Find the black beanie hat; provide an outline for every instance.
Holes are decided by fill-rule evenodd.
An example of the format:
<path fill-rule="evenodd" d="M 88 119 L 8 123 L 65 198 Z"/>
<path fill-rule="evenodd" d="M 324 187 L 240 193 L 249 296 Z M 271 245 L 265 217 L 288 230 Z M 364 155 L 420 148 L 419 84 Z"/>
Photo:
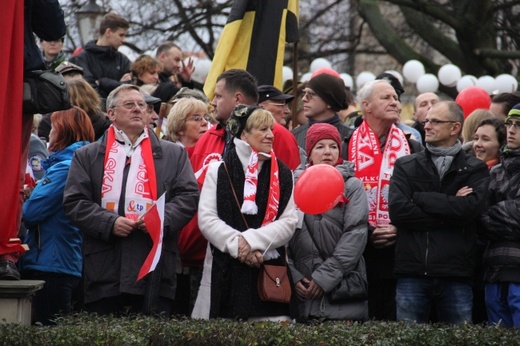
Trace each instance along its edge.
<path fill-rule="evenodd" d="M 308 83 L 309 88 L 313 90 L 316 94 L 322 98 L 324 102 L 332 108 L 336 112 L 337 112 L 348 107 L 346 100 L 346 94 L 345 85 L 342 79 L 333 76 L 328 74 L 319 74 L 311 79 Z"/>

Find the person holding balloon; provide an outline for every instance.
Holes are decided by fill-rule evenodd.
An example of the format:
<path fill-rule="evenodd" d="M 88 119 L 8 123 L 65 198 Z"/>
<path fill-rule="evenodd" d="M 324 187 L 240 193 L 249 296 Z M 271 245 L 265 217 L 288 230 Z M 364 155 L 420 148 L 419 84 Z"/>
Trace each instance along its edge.
<path fill-rule="evenodd" d="M 289 243 L 288 251 L 290 268 L 298 303 L 297 320 L 302 322 L 312 319 L 347 320 L 366 320 L 368 316 L 366 273 L 363 252 L 367 241 L 368 229 L 368 203 L 362 182 L 354 176 L 354 165 L 340 157 L 342 142 L 340 134 L 335 126 L 325 123 L 317 123 L 310 127 L 306 136 L 306 150 L 309 164 L 296 169 L 295 176 L 299 179 L 295 186 L 295 200 L 300 210 L 306 214 L 301 215 L 302 222 Z M 335 294 L 344 277 L 350 288 L 356 288 L 357 293 L 349 297 L 336 298 Z M 322 191 L 316 194 L 316 189 Z"/>
<path fill-rule="evenodd" d="M 237 105 L 226 123 L 227 131 L 234 137 L 231 145 L 224 156 L 224 160 L 210 163 L 205 178 L 198 211 L 198 221 L 201 232 L 211 245 L 206 252 L 203 274 L 192 318 L 224 318 L 244 320 L 290 320 L 289 304 L 261 300 L 257 289 L 260 264 L 286 265 L 286 252 L 284 246 L 293 235 L 298 219 L 293 197 L 293 178 L 291 170 L 277 158 L 272 148 L 274 136 L 272 131 L 275 121 L 271 113 L 257 106 Z"/>

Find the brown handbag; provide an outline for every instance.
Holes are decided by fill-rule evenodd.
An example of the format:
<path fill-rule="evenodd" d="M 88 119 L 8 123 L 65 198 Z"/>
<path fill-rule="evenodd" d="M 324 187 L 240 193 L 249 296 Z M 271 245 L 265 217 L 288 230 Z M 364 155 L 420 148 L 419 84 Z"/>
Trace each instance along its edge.
<path fill-rule="evenodd" d="M 262 265 L 259 272 L 259 276 L 257 282 L 258 293 L 261 301 L 265 301 L 283 303 L 289 303 L 291 298 L 291 284 L 288 277 L 287 266 L 284 256 L 284 265 Z M 230 182 L 231 187 L 235 200 L 240 210 L 240 205 L 225 162 L 223 163 Z M 241 214 L 246 227 L 249 228 L 248 224 L 243 214 Z"/>
<path fill-rule="evenodd" d="M 288 276 L 286 265 L 263 265 L 260 270 L 257 284 L 259 296 L 262 301 L 268 301 L 282 303 L 289 303 L 291 298 L 291 287 Z"/>

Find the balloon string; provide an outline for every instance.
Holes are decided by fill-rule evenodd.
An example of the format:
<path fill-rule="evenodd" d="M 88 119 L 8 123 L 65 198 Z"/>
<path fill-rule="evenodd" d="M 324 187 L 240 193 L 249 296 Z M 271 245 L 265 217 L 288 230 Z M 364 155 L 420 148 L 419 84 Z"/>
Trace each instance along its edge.
<path fill-rule="evenodd" d="M 262 254 L 263 257 L 270 248 L 273 243 L 276 239 L 278 235 L 278 234 L 277 232 L 274 238 L 269 244 Z"/>

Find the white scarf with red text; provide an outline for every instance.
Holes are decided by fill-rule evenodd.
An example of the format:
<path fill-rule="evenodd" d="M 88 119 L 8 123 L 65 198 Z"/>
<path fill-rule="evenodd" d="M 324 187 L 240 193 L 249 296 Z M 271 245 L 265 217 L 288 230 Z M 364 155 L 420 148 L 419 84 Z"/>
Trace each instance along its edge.
<path fill-rule="evenodd" d="M 259 168 L 258 153 L 256 150 L 252 149 L 247 168 L 245 177 L 243 203 L 240 211 L 245 214 L 256 215 L 258 211 L 258 208 L 256 204 L 256 196 L 258 180 L 258 166 Z M 277 216 L 279 203 L 280 193 L 279 179 L 278 164 L 273 149 L 270 153 L 271 159 L 270 180 L 267 206 L 262 225 L 263 226 L 275 220 Z"/>
<path fill-rule="evenodd" d="M 126 164 L 130 165 L 127 178 L 124 200 L 124 216 L 135 221 L 148 210 L 157 199 L 157 189 L 155 169 L 150 140 L 147 127 L 140 142 L 135 148 L 132 154 L 128 157 L 125 148 L 125 143 L 120 143 L 116 138 L 116 130 L 112 124 L 107 131 L 107 139 L 102 186 L 101 201 L 101 206 L 108 210 L 118 213 L 119 209 L 119 203 L 121 196 L 124 171 Z"/>
<path fill-rule="evenodd" d="M 363 182 L 369 205 L 369 223 L 373 226 L 390 224 L 388 209 L 388 197 L 390 178 L 393 172 L 394 165 L 397 158 L 410 154 L 410 148 L 405 135 L 402 130 L 393 125 L 389 131 L 387 137 L 383 152 L 381 152 L 379 139 L 375 133 L 371 130 L 366 121 L 363 121 L 356 131 L 353 133 L 349 148 L 349 160 L 355 164 L 355 176 Z"/>

